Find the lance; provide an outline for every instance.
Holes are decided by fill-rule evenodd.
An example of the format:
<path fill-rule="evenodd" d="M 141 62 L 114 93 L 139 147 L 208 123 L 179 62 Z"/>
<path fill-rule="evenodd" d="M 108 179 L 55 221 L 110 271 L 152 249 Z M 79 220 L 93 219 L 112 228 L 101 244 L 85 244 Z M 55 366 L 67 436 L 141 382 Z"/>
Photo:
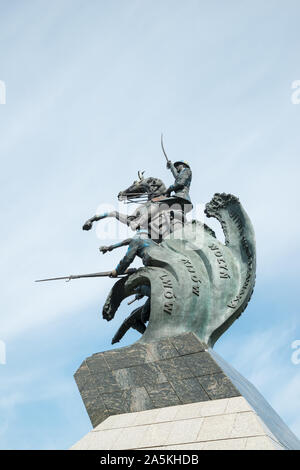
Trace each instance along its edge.
<path fill-rule="evenodd" d="M 35 280 L 35 282 L 43 282 L 57 280 L 66 280 L 66 283 L 67 282 L 74 279 L 84 278 L 103 277 L 107 277 L 111 275 L 111 271 L 107 271 L 109 272 L 101 272 L 86 274 L 73 275 L 60 277 L 50 278 L 45 279 Z M 128 275 L 133 274 L 137 270 L 133 268 L 125 270 L 125 273 L 117 276 L 115 276 L 119 278 Z"/>

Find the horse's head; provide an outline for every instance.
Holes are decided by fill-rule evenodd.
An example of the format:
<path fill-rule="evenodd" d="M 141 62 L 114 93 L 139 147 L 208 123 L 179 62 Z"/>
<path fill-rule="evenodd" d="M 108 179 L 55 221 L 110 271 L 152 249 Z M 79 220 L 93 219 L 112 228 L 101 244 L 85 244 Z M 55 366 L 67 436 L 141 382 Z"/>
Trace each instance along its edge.
<path fill-rule="evenodd" d="M 143 172 L 138 171 L 138 180 L 134 181 L 132 185 L 123 191 L 118 194 L 119 201 L 123 201 L 129 199 L 137 199 L 142 196 L 148 196 L 148 199 L 151 199 L 160 195 L 164 194 L 166 191 L 166 187 L 160 179 L 151 177 L 145 178 L 144 179 Z"/>

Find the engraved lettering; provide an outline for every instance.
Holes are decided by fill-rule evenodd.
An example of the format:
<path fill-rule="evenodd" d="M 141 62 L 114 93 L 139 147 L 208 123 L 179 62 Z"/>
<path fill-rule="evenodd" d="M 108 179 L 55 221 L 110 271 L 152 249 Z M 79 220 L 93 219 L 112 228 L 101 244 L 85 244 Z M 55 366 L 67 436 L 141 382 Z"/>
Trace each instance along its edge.
<path fill-rule="evenodd" d="M 174 298 L 175 296 L 173 292 L 171 279 L 170 281 L 167 274 L 164 274 L 160 276 L 161 281 L 162 279 L 162 284 L 164 291 L 164 297 L 169 300 Z M 173 303 L 165 303 L 164 306 L 164 312 L 171 314 L 172 312 L 173 307 Z"/>
<path fill-rule="evenodd" d="M 159 277 L 161 278 L 159 279 L 164 280 L 165 277 L 167 277 L 167 274 L 164 274 Z"/>
<path fill-rule="evenodd" d="M 164 296 L 168 299 L 174 298 L 173 297 L 173 292 L 171 291 L 165 291 Z"/>
<path fill-rule="evenodd" d="M 228 268 L 226 263 L 223 257 L 223 255 L 219 248 L 214 244 L 210 244 L 212 245 L 208 245 L 208 246 L 214 253 L 217 259 L 217 261 L 219 265 L 219 275 L 221 279 L 226 279 L 230 278 L 230 275 L 227 273 L 222 272 L 225 271 L 223 270 L 228 271 Z"/>
<path fill-rule="evenodd" d="M 226 264 L 224 260 L 222 259 L 217 259 L 218 263 L 219 263 L 221 268 L 228 271 L 227 265 Z"/>
<path fill-rule="evenodd" d="M 220 278 L 225 279 L 230 278 L 229 274 L 227 273 L 220 272 Z"/>
<path fill-rule="evenodd" d="M 193 293 L 198 296 L 199 296 L 200 290 L 198 286 L 193 286 L 192 289 Z"/>
<path fill-rule="evenodd" d="M 218 247 L 214 244 L 210 245 L 208 245 L 209 248 L 214 251 L 214 250 L 218 250 Z"/>
<path fill-rule="evenodd" d="M 172 290 L 172 284 L 170 280 L 168 279 L 169 280 L 164 280 L 163 282 L 163 286 L 167 288 L 171 288 Z"/>
<path fill-rule="evenodd" d="M 164 306 L 164 312 L 170 314 L 172 314 L 173 307 L 173 303 L 165 303 Z"/>
<path fill-rule="evenodd" d="M 237 308 L 238 304 L 243 298 L 246 293 L 252 277 L 253 263 L 253 257 L 249 246 L 246 238 L 244 234 L 244 220 L 237 214 L 233 211 L 230 211 L 229 214 L 230 217 L 236 225 L 240 235 L 242 244 L 248 258 L 247 265 L 247 274 L 245 280 L 237 297 L 230 302 L 227 306 L 230 308 Z"/>
<path fill-rule="evenodd" d="M 187 270 L 191 275 L 191 279 L 193 283 L 195 283 L 196 284 L 192 286 L 192 293 L 198 296 L 199 296 L 200 290 L 198 284 L 202 282 L 201 281 L 196 274 L 196 273 L 195 269 L 189 259 L 182 259 L 182 261 L 185 265 L 187 269 Z"/>
<path fill-rule="evenodd" d="M 192 267 L 188 266 L 187 265 L 187 270 L 191 273 L 195 273 L 195 271 Z"/>

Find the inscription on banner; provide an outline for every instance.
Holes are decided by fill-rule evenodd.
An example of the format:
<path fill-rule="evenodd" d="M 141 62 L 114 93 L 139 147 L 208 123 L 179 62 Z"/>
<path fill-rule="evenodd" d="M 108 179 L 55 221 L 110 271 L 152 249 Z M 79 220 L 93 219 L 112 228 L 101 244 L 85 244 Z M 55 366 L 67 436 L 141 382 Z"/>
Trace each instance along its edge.
<path fill-rule="evenodd" d="M 182 261 L 185 265 L 187 269 L 190 274 L 191 279 L 193 283 L 192 289 L 192 293 L 197 296 L 199 296 L 200 291 L 199 287 L 199 283 L 201 283 L 201 281 L 197 275 L 195 269 L 190 261 L 190 260 L 184 258 Z"/>
<path fill-rule="evenodd" d="M 253 266 L 253 258 L 246 239 L 244 235 L 244 225 L 240 217 L 234 212 L 232 211 L 228 213 L 230 217 L 236 225 L 238 229 L 244 249 L 248 258 L 247 267 L 247 271 L 245 280 L 240 291 L 236 297 L 228 304 L 228 308 L 229 307 L 233 309 L 237 307 L 242 300 L 244 296 L 248 291 L 249 284 L 252 278 Z"/>
<path fill-rule="evenodd" d="M 225 260 L 224 261 L 223 255 L 218 246 L 213 243 L 214 244 L 209 245 L 208 247 L 213 251 L 215 256 L 216 256 L 219 267 L 219 272 L 220 278 L 225 279 L 231 278 L 228 272 L 228 267 Z"/>
<path fill-rule="evenodd" d="M 173 290 L 172 283 L 167 274 L 163 274 L 160 278 L 162 282 L 163 287 L 164 297 L 165 300 L 163 306 L 163 311 L 168 314 L 172 314 L 173 309 L 174 305 L 174 300 L 175 296 Z"/>

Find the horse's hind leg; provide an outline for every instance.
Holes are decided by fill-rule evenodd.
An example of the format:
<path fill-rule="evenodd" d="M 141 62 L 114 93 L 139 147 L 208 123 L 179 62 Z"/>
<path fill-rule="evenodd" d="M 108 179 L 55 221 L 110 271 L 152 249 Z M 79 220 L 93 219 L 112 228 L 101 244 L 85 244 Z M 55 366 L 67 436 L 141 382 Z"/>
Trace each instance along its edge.
<path fill-rule="evenodd" d="M 145 324 L 141 321 L 141 312 L 143 308 L 144 307 L 140 307 L 136 309 L 135 309 L 124 321 L 114 336 L 112 340 L 112 344 L 116 344 L 115 343 L 120 341 L 129 329 L 132 328 L 136 330 L 142 334 L 145 332 L 146 328 Z"/>

